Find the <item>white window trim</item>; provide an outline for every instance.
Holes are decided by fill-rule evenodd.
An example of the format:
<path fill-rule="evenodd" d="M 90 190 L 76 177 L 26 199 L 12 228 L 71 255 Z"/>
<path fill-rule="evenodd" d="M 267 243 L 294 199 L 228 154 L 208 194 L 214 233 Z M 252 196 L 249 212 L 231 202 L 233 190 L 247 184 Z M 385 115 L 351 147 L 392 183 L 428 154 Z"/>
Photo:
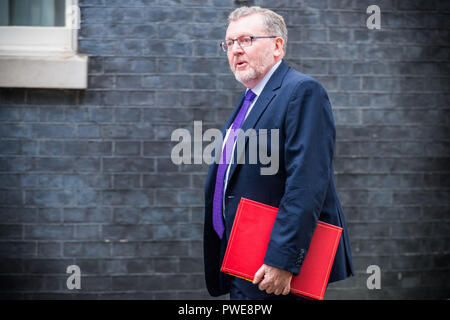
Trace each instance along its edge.
<path fill-rule="evenodd" d="M 78 0 L 66 0 L 66 25 L 62 27 L 38 27 L 12 26 L 0 27 L 0 87 L 52 88 L 82 89 L 87 88 L 87 73 L 88 57 L 77 53 L 77 39 L 79 24 L 79 13 Z"/>
<path fill-rule="evenodd" d="M 72 54 L 76 52 L 76 48 L 73 47 L 74 39 L 72 30 L 65 27 L 26 27 L 18 26 L 4 27 L 0 27 L 0 35 L 3 35 L 0 39 L 0 55 L 44 55 L 62 53 Z"/>

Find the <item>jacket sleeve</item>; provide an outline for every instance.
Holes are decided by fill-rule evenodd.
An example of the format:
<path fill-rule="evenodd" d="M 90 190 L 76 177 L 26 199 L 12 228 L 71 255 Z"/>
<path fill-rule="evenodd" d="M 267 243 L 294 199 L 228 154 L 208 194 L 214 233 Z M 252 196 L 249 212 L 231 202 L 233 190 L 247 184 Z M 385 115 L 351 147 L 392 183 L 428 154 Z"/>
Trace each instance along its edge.
<path fill-rule="evenodd" d="M 264 263 L 276 267 L 298 274 L 309 247 L 310 242 L 318 220 L 332 174 L 332 160 L 334 149 L 335 129 L 331 106 L 325 89 L 314 79 L 299 82 L 289 99 L 284 124 L 284 154 L 286 174 L 285 192 L 281 200 L 266 253 Z"/>

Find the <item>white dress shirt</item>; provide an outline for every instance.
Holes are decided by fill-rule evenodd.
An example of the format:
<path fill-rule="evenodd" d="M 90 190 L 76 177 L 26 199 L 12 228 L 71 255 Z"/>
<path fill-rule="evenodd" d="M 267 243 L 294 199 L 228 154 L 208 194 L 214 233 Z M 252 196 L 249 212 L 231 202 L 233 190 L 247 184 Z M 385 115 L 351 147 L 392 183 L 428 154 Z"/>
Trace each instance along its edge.
<path fill-rule="evenodd" d="M 253 101 L 246 113 L 243 124 L 248 116 L 259 97 L 270 78 L 275 71 L 281 63 L 281 59 L 279 62 L 274 65 L 258 83 L 253 89 L 251 89 L 256 96 Z M 223 209 L 222 212 L 225 217 L 225 197 L 228 179 L 230 167 L 228 164 L 224 180 L 223 197 L 222 201 L 223 205 Z M 222 153 L 226 141 L 228 137 L 233 124 L 227 129 L 227 130 L 222 147 Z M 236 141 L 234 142 L 232 151 L 231 155 L 234 155 L 235 145 L 236 147 Z M 249 90 L 247 88 L 246 92 Z"/>

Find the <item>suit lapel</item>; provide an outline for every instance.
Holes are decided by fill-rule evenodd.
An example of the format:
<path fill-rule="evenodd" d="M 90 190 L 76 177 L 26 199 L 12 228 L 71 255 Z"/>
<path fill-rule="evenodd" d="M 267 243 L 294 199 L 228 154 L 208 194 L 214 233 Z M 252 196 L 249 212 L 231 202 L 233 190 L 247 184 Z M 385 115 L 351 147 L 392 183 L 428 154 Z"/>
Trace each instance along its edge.
<path fill-rule="evenodd" d="M 272 100 L 276 96 L 276 92 L 281 86 L 283 80 L 286 74 L 290 67 L 283 61 L 271 77 L 267 83 L 249 114 L 243 123 L 241 128 L 244 132 L 249 129 L 255 127 L 259 119 L 262 115 Z M 230 169 L 228 177 L 229 182 L 235 170 L 237 165 L 236 160 L 230 165 Z M 245 151 L 246 147 L 245 147 L 248 142 L 248 136 L 245 139 L 245 145 L 236 156 L 232 159 L 239 159 Z M 235 147 L 235 152 L 237 149 Z"/>
<path fill-rule="evenodd" d="M 205 191 L 206 195 L 205 199 L 209 198 L 208 194 L 212 199 L 214 188 L 215 190 L 215 179 L 217 171 L 218 164 L 215 162 L 212 163 L 209 168 L 207 177 L 205 181 Z M 225 138 L 227 129 L 229 128 L 234 120 L 234 119 L 239 111 L 245 97 L 245 91 L 240 97 L 233 111 L 226 122 L 222 129 L 222 138 L 224 139 Z"/>
<path fill-rule="evenodd" d="M 271 77 L 261 93 L 248 116 L 245 120 L 241 128 L 244 131 L 251 128 L 254 128 L 258 120 L 272 100 L 276 95 L 276 90 L 281 87 L 284 78 L 290 67 L 283 61 Z M 217 171 L 218 164 L 214 162 L 209 168 L 207 177 L 205 181 L 205 200 L 212 200 L 215 184 L 215 178 Z M 245 97 L 245 91 L 239 99 L 233 111 L 228 119 L 222 129 L 222 137 L 225 138 L 226 130 L 230 127 L 240 108 Z M 230 180 L 236 167 L 236 163 L 232 163 L 230 166 L 230 170 L 228 178 L 228 182 Z M 247 137 L 244 144 L 247 144 L 248 139 Z M 240 153 L 236 159 L 238 159 L 241 155 Z M 243 150 L 245 150 L 244 146 Z"/>
<path fill-rule="evenodd" d="M 238 113 L 245 97 L 245 90 L 241 95 L 239 99 L 237 104 L 236 104 L 234 109 L 232 113 L 225 124 L 222 129 L 223 138 L 225 138 L 226 131 L 232 124 L 234 120 L 234 119 Z"/>

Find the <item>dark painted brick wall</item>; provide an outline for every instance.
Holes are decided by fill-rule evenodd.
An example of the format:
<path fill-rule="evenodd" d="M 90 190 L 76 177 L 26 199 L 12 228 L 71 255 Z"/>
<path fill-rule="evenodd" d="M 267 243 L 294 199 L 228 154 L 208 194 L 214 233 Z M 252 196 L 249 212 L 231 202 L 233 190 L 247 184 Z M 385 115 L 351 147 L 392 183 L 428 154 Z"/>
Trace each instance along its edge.
<path fill-rule="evenodd" d="M 218 43 L 225 34 L 227 14 L 239 5 L 238 1 L 224 0 L 132 1 L 80 0 L 82 22 L 79 36 L 79 49 L 90 56 L 88 90 L 0 89 L 0 297 L 5 298 L 131 298 L 160 299 L 207 298 L 203 277 L 202 246 L 203 187 L 207 168 L 206 164 L 174 165 L 171 161 L 171 132 L 178 128 L 193 129 L 193 121 L 203 121 L 203 128 L 221 128 L 243 87 L 234 81 Z M 376 1 L 301 0 L 261 1 L 248 2 L 272 8 L 285 17 L 289 31 L 287 62 L 302 72 L 313 75 L 326 86 L 333 105 L 337 128 L 336 177 L 350 232 L 356 276 L 346 281 L 330 285 L 326 297 L 330 299 L 449 298 L 450 245 L 449 94 L 449 1 L 380 0 Z M 366 7 L 376 3 L 381 9 L 381 30 L 367 30 Z M 81 290 L 68 290 L 66 268 L 73 263 L 81 268 Z M 381 269 L 381 290 L 367 290 L 368 265 L 378 265 Z"/>

